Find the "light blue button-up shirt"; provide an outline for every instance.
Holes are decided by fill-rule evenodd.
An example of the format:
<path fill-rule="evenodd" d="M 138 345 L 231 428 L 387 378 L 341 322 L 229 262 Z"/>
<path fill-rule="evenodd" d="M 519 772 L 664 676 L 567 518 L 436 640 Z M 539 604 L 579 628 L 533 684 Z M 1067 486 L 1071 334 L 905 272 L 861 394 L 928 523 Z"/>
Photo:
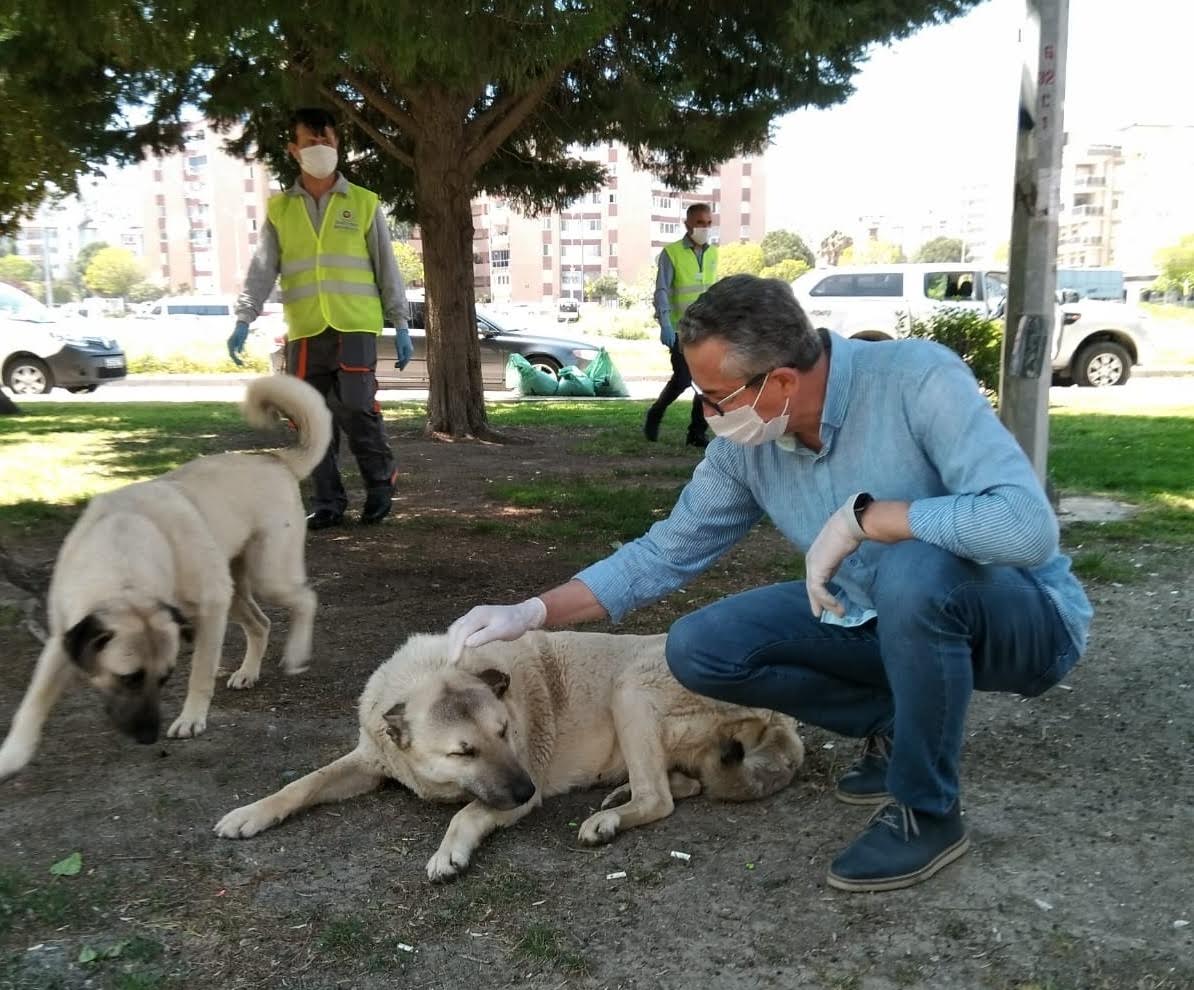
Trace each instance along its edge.
<path fill-rule="evenodd" d="M 1060 549 L 1058 521 L 1029 462 L 978 389 L 970 371 L 954 353 L 936 343 L 912 340 L 881 342 L 857 341 L 833 336 L 821 430 L 822 449 L 815 453 L 790 437 L 752 448 L 715 437 L 669 516 L 644 535 L 577 575 L 616 622 L 633 609 L 664 597 L 704 572 L 766 515 L 795 547 L 805 553 L 832 513 L 853 493 L 866 490 L 878 499 L 910 502 L 909 519 L 913 537 L 975 562 L 1022 567 L 1052 601 L 1079 652 L 1085 649 L 1093 609 Z M 876 615 L 870 593 L 882 544 L 868 541 L 844 561 L 834 579 L 835 591 L 846 612 L 843 620 L 826 612 L 822 620 L 856 626 Z"/>

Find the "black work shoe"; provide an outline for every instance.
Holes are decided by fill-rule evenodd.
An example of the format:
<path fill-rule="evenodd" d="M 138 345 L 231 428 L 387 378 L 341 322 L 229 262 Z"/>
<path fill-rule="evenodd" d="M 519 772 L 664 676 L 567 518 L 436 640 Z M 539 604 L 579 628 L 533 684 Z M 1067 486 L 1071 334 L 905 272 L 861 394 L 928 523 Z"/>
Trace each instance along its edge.
<path fill-rule="evenodd" d="M 686 445 L 703 449 L 707 447 L 709 443 L 708 437 L 703 435 L 689 435 L 686 441 Z"/>
<path fill-rule="evenodd" d="M 833 860 L 827 878 L 829 885 L 838 889 L 855 892 L 875 892 L 900 889 L 923 882 L 964 854 L 969 847 L 969 838 L 963 824 L 959 800 L 944 817 L 916 811 L 894 800 L 876 811 L 862 834 Z"/>
<path fill-rule="evenodd" d="M 360 520 L 361 524 L 368 525 L 378 523 L 390 513 L 392 504 L 393 486 L 389 485 L 372 487 L 367 491 L 365 503 L 361 513 Z"/>
<path fill-rule="evenodd" d="M 887 774 L 890 761 L 892 740 L 888 734 L 879 734 L 866 737 L 860 756 L 843 775 L 838 782 L 834 795 L 841 802 L 854 805 L 873 805 L 884 804 L 892 799 L 887 789 Z"/>
<path fill-rule="evenodd" d="M 340 525 L 343 521 L 343 513 L 327 509 L 319 509 L 307 516 L 307 530 L 319 530 Z"/>
<path fill-rule="evenodd" d="M 643 430 L 645 436 L 647 440 L 654 442 L 658 440 L 660 427 L 663 415 L 663 411 L 654 406 L 648 409 L 644 423 Z"/>

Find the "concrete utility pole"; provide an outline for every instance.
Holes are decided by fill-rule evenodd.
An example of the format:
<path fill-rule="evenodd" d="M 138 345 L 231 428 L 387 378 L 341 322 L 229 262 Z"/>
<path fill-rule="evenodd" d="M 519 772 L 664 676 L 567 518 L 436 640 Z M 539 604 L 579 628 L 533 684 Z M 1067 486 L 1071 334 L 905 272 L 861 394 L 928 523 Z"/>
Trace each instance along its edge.
<path fill-rule="evenodd" d="M 1026 21 L 1021 37 L 1024 59 L 1020 90 L 1013 212 L 1000 395 L 1000 418 L 1024 448 L 1041 480 L 1045 481 L 1048 449 L 1048 396 L 1056 306 L 1056 267 L 1062 150 L 1064 142 L 1063 111 L 1069 0 L 1027 0 Z"/>

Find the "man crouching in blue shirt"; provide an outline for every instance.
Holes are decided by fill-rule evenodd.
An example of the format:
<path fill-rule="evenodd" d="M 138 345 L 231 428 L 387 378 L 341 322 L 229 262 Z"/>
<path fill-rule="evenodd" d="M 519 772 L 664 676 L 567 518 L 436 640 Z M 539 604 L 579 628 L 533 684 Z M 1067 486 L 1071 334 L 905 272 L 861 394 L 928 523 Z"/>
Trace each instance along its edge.
<path fill-rule="evenodd" d="M 847 891 L 886 891 L 919 883 L 962 855 L 969 846 L 959 799 L 959 765 L 968 702 L 974 690 L 1038 695 L 1060 681 L 1084 650 L 1093 608 L 1059 549 L 1057 520 L 1027 458 L 999 421 L 963 361 L 946 348 L 927 341 L 857 342 L 814 330 L 786 283 L 739 274 L 717 283 L 687 310 L 679 326 L 680 342 L 715 436 L 669 517 L 567 583 L 517 605 L 475 607 L 450 627 L 452 650 L 517 638 L 532 629 L 622 616 L 681 587 L 712 565 L 765 515 L 797 547 L 806 548 L 806 580 L 762 587 L 727 598 L 677 620 L 668 633 L 667 660 L 677 680 L 694 692 L 743 705 L 780 710 L 804 722 L 864 740 L 860 757 L 837 784 L 836 797 L 849 804 L 878 806 L 865 829 L 829 866 L 828 884 Z"/>

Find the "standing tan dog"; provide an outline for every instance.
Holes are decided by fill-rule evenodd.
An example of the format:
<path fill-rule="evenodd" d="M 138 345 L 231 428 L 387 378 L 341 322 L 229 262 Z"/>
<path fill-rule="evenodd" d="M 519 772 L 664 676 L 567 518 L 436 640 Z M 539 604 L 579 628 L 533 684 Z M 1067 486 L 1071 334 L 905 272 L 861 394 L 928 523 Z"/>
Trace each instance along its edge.
<path fill-rule="evenodd" d="M 694 695 L 675 682 L 664 661 L 665 637 L 539 631 L 512 643 L 494 643 L 466 652 L 459 665 L 448 664 L 445 636 L 414 636 L 371 676 L 359 701 L 360 742 L 354 751 L 263 799 L 228 813 L 214 828 L 222 838 L 247 838 L 314 804 L 344 799 L 377 788 L 385 778 L 396 779 L 425 800 L 467 804 L 453 819 L 426 872 L 433 881 L 453 878 L 466 868 L 475 849 L 492 830 L 514 824 L 547 798 L 574 789 L 624 782 L 578 830 L 581 843 L 596 844 L 611 841 L 618 832 L 669 816 L 676 800 L 705 791 L 712 797 L 733 801 L 761 798 L 788 786 L 803 760 L 803 746 L 791 718 L 774 712 L 740 707 Z"/>
<path fill-rule="evenodd" d="M 331 417 L 319 392 L 296 377 L 273 376 L 250 383 L 242 409 L 251 426 L 274 426 L 280 413 L 297 426 L 299 442 L 295 448 L 260 454 L 229 453 L 196 459 L 154 480 L 134 484 L 93 498 L 67 537 L 58 556 L 48 596 L 49 637 L 0 753 L 0 779 L 21 770 L 34 755 L 44 721 L 75 671 L 99 691 L 114 725 L 143 744 L 157 740 L 160 724 L 159 689 L 175 667 L 181 639 L 193 638 L 194 646 L 188 689 L 182 712 L 168 730 L 169 737 L 191 737 L 204 732 L 228 618 L 242 626 L 248 642 L 243 662 L 227 683 L 233 688 L 246 688 L 257 682 L 271 624 L 254 600 L 255 594 L 290 609 L 290 629 L 281 665 L 289 674 L 303 671 L 310 657 L 316 596 L 307 584 L 304 562 L 305 520 L 298 484 L 322 459 L 331 439 Z"/>

